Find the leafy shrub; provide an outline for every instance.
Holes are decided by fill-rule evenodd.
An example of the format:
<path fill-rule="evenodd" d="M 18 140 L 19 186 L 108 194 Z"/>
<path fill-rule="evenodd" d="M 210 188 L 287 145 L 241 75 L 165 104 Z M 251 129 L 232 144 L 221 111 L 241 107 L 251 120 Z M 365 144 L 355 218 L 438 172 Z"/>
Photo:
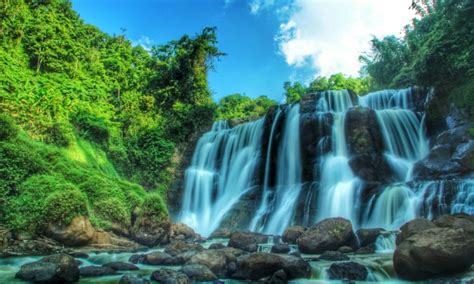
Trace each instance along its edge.
<path fill-rule="evenodd" d="M 69 146 L 71 142 L 74 138 L 74 134 L 70 128 L 70 126 L 64 123 L 55 123 L 46 129 L 45 134 L 45 142 L 49 144 L 53 144 L 58 146 L 61 147 L 65 147 Z"/>
<path fill-rule="evenodd" d="M 45 214 L 45 222 L 48 223 L 52 221 L 57 222 L 59 221 L 62 224 L 67 225 L 71 222 L 74 217 L 79 216 L 88 216 L 87 200 L 85 195 L 75 188 L 70 190 L 56 191 L 51 194 L 46 198 L 44 210 Z"/>
<path fill-rule="evenodd" d="M 18 134 L 18 128 L 15 123 L 13 119 L 9 115 L 5 114 L 0 114 L 0 141 L 3 140 L 9 140 L 15 138 Z"/>
<path fill-rule="evenodd" d="M 110 198 L 116 198 L 124 202 L 126 201 L 125 195 L 119 187 L 111 180 L 96 174 L 88 177 L 86 181 L 79 185 L 80 189 L 87 194 L 89 201 L 93 204 L 100 201 Z"/>
<path fill-rule="evenodd" d="M 94 205 L 94 212 L 96 216 L 109 221 L 125 225 L 130 225 L 130 212 L 128 207 L 125 202 L 119 199 L 120 198 L 111 197 L 110 198 L 97 201 Z"/>
<path fill-rule="evenodd" d="M 80 112 L 73 118 L 73 122 L 76 127 L 81 135 L 99 144 L 106 145 L 109 139 L 110 133 L 105 119 L 101 118 L 89 113 L 84 112 Z"/>
<path fill-rule="evenodd" d="M 19 196 L 11 199 L 7 207 L 7 219 L 10 227 L 19 231 L 25 231 L 33 233 L 37 233 L 44 227 L 46 218 L 45 217 L 50 213 L 45 209 L 47 197 L 52 193 L 57 191 L 62 192 L 66 191 L 77 190 L 77 188 L 60 177 L 48 175 L 37 175 L 29 178 L 18 187 Z"/>

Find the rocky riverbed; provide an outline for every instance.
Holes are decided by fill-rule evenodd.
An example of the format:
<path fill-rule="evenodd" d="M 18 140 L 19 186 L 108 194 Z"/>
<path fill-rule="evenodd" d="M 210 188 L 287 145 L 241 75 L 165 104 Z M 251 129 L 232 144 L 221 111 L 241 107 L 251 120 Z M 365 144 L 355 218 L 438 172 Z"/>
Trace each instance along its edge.
<path fill-rule="evenodd" d="M 432 222 L 425 219 L 415 219 L 402 226 L 399 232 L 387 232 L 381 229 L 354 229 L 349 221 L 341 218 L 326 219 L 308 228 L 295 226 L 287 229 L 282 236 L 271 236 L 247 232 L 223 232 L 205 241 L 197 235 L 186 240 L 174 240 L 167 245 L 144 249 L 140 248 L 129 251 L 94 251 L 89 248 L 67 249 L 62 252 L 48 256 L 32 256 L 10 257 L 0 259 L 0 283 L 44 282 L 115 283 L 150 283 L 156 281 L 168 283 L 189 283 L 193 281 L 222 281 L 231 283 L 251 280 L 275 283 L 295 282 L 346 280 L 375 282 L 394 281 L 416 281 L 430 279 L 444 281 L 471 281 L 474 277 L 474 217 L 466 215 L 443 215 Z"/>

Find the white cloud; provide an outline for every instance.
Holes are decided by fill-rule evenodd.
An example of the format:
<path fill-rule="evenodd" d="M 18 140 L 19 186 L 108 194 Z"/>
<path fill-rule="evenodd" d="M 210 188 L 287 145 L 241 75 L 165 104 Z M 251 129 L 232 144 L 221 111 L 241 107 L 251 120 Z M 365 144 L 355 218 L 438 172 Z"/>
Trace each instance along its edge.
<path fill-rule="evenodd" d="M 154 43 L 154 41 L 150 38 L 147 36 L 141 36 L 138 40 L 132 41 L 132 45 L 135 46 L 142 46 L 146 51 L 150 52 L 152 47 Z"/>
<path fill-rule="evenodd" d="M 291 9 L 286 21 L 282 22 L 279 33 L 275 38 L 278 43 L 279 50 L 289 65 L 295 67 L 311 67 L 316 75 L 328 76 L 335 73 L 341 72 L 347 75 L 357 76 L 360 66 L 358 59 L 359 55 L 370 48 L 369 42 L 373 35 L 379 37 L 392 34 L 401 35 L 404 26 L 408 24 L 415 14 L 409 7 L 412 0 L 294 0 L 295 9 Z M 250 3 L 260 3 L 266 0 L 254 0 Z M 256 4 L 256 11 L 262 8 Z"/>
<path fill-rule="evenodd" d="M 262 10 L 267 9 L 275 4 L 275 0 L 250 0 L 249 4 L 250 8 L 250 13 L 253 14 L 257 14 Z"/>

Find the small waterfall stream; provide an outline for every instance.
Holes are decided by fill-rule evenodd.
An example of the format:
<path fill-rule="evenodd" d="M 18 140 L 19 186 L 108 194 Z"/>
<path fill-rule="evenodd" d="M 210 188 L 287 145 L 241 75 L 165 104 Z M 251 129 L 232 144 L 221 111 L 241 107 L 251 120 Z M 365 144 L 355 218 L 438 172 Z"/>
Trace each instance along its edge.
<path fill-rule="evenodd" d="M 248 214 L 246 218 L 238 220 L 243 228 L 262 233 L 279 235 L 291 224 L 303 224 L 308 225 L 328 217 L 343 217 L 351 220 L 355 227 L 378 227 L 396 231 L 403 223 L 417 217 L 431 218 L 444 213 L 461 213 L 474 214 L 474 180 L 437 181 L 412 182 L 411 174 L 414 164 L 427 155 L 429 149 L 424 126 L 424 114 L 414 99 L 414 88 L 398 90 L 386 90 L 358 97 L 346 90 L 330 91 L 314 94 L 309 100 L 296 104 L 278 106 L 269 117 L 230 128 L 226 121 L 216 122 L 211 130 L 202 136 L 197 145 L 191 165 L 186 172 L 183 204 L 179 219 L 204 236 L 209 236 L 232 213 L 232 209 L 246 193 L 252 192 Z M 357 107 L 368 108 L 375 116 L 375 123 L 380 135 L 384 151 L 381 155 L 393 173 L 391 179 L 371 193 L 368 197 L 363 197 L 367 182 L 352 170 L 347 138 L 347 113 Z M 310 133 L 300 130 L 303 113 L 307 119 L 309 114 L 319 133 L 311 133 L 313 146 L 304 144 L 309 142 L 303 138 Z M 308 167 L 308 157 L 302 155 L 303 147 L 314 147 L 310 171 L 314 177 L 303 176 Z M 383 239 L 380 244 L 393 243 L 388 239 Z"/>

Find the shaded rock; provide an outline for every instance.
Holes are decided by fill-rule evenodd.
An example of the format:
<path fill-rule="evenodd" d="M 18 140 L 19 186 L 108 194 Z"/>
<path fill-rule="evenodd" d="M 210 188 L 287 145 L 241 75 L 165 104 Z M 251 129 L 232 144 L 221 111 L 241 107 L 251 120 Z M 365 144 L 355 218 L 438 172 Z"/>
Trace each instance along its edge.
<path fill-rule="evenodd" d="M 351 259 L 349 257 L 342 253 L 337 251 L 325 251 L 319 258 L 320 260 L 337 261 L 347 260 Z"/>
<path fill-rule="evenodd" d="M 64 254 L 58 254 L 43 258 L 41 260 L 25 264 L 20 267 L 20 271 L 16 273 L 15 277 L 25 281 L 34 282 L 54 283 L 55 282 L 62 283 L 75 282 L 79 280 L 80 276 L 80 272 L 75 260 L 72 256 Z"/>
<path fill-rule="evenodd" d="M 336 250 L 342 246 L 346 246 L 357 247 L 357 240 L 352 228 L 351 222 L 349 220 L 341 218 L 328 218 L 314 225 L 300 236 L 297 241 L 300 252 L 305 253 L 316 253 L 314 254 L 322 253 L 329 250 Z"/>
<path fill-rule="evenodd" d="M 91 224 L 88 218 L 83 216 L 77 216 L 72 219 L 70 224 L 66 226 L 60 223 L 49 223 L 46 230 L 46 235 L 59 242 L 68 246 L 82 246 L 87 244 L 91 242 L 95 234 L 95 230 Z"/>
<path fill-rule="evenodd" d="M 355 250 L 355 254 L 371 254 L 375 253 L 375 248 L 372 246 L 367 246 L 359 248 L 356 252 Z"/>
<path fill-rule="evenodd" d="M 175 238 L 179 236 L 181 236 L 186 240 L 192 240 L 198 238 L 202 238 L 197 234 L 196 234 L 194 230 L 188 226 L 184 224 L 180 223 L 176 224 L 172 224 L 171 227 L 170 238 Z"/>
<path fill-rule="evenodd" d="M 296 244 L 297 239 L 307 230 L 302 226 L 290 226 L 292 227 L 288 227 L 284 232 L 282 236 L 282 240 L 287 243 L 294 244 Z"/>
<path fill-rule="evenodd" d="M 369 245 L 374 244 L 379 236 L 384 232 L 384 229 L 380 228 L 375 228 L 373 229 L 360 229 L 356 231 L 356 235 L 359 241 L 359 244 L 361 247 Z"/>
<path fill-rule="evenodd" d="M 235 232 L 231 234 L 228 244 L 229 247 L 232 247 L 244 250 L 245 251 L 252 252 L 256 252 L 258 247 L 258 244 L 265 243 L 268 241 L 268 236 L 261 234 L 249 232 Z"/>
<path fill-rule="evenodd" d="M 426 219 L 422 218 L 418 218 L 410 221 L 406 223 L 400 228 L 401 232 L 397 235 L 396 240 L 396 245 L 400 244 L 403 240 L 415 234 L 424 230 L 434 228 L 436 227 L 433 223 Z"/>
<path fill-rule="evenodd" d="M 330 279 L 337 280 L 366 281 L 368 275 L 368 271 L 366 267 L 358 263 L 354 262 L 345 262 L 341 263 L 335 263 L 330 266 L 327 272 Z"/>
<path fill-rule="evenodd" d="M 132 228 L 131 235 L 132 239 L 138 243 L 149 247 L 158 246 L 156 245 L 168 243 L 169 241 L 171 230 L 171 223 L 169 219 L 166 219 L 161 222 L 152 221 L 155 219 L 153 218 L 148 218 L 148 216 L 140 216 L 135 222 Z"/>
<path fill-rule="evenodd" d="M 110 275 L 116 275 L 117 273 L 115 270 L 109 267 L 97 266 L 86 266 L 80 268 L 80 276 L 83 277 L 96 277 Z"/>
<path fill-rule="evenodd" d="M 145 256 L 145 254 L 135 254 L 131 256 L 130 257 L 128 261 L 135 264 L 142 263 Z"/>
<path fill-rule="evenodd" d="M 111 262 L 104 264 L 101 266 L 112 268 L 113 270 L 120 271 L 128 271 L 139 270 L 139 268 L 135 265 L 130 263 L 122 262 Z"/>
<path fill-rule="evenodd" d="M 277 270 L 272 276 L 270 280 L 270 283 L 275 284 L 280 284 L 287 283 L 288 278 L 284 270 Z"/>
<path fill-rule="evenodd" d="M 184 263 L 183 259 L 181 258 L 172 256 L 164 252 L 158 252 L 152 252 L 148 254 L 145 254 L 143 258 L 142 263 L 152 265 L 180 265 Z"/>
<path fill-rule="evenodd" d="M 436 218 L 433 222 L 436 226 L 440 227 L 453 228 L 462 228 L 468 232 L 470 233 L 474 233 L 474 216 L 472 216 L 464 214 L 458 214 L 454 215 L 442 215 Z"/>
<path fill-rule="evenodd" d="M 191 280 L 198 281 L 212 281 L 217 280 L 217 278 L 215 274 L 206 266 L 198 264 L 192 264 L 188 265 L 184 265 L 181 269 L 180 272 L 181 272 L 187 275 Z"/>
<path fill-rule="evenodd" d="M 214 243 L 210 245 L 209 248 L 210 249 L 222 249 L 226 247 L 224 244 L 220 243 Z"/>
<path fill-rule="evenodd" d="M 290 252 L 290 248 L 288 244 L 280 243 L 276 243 L 278 244 L 273 245 L 271 249 L 271 253 L 285 254 Z"/>
<path fill-rule="evenodd" d="M 219 228 L 219 229 L 213 232 L 209 238 L 209 239 L 224 238 L 230 238 L 230 237 L 232 233 L 229 229 L 223 228 Z"/>
<path fill-rule="evenodd" d="M 474 262 L 474 235 L 461 228 L 432 228 L 417 232 L 402 240 L 397 246 L 393 258 L 394 268 L 398 276 L 404 279 L 413 280 L 418 280 L 427 279 L 435 276 L 461 272 L 469 269 Z"/>
<path fill-rule="evenodd" d="M 90 256 L 86 253 L 82 252 L 73 252 L 68 254 L 76 258 L 87 258 Z"/>
<path fill-rule="evenodd" d="M 290 255 L 283 255 L 260 252 L 239 257 L 237 263 L 237 272 L 232 275 L 233 278 L 240 279 L 257 280 L 266 277 L 270 277 L 279 270 L 284 270 L 288 278 L 288 279 L 303 278 L 308 278 L 311 274 L 311 268 L 308 263 L 301 258 Z"/>
<path fill-rule="evenodd" d="M 340 247 L 337 251 L 338 251 L 342 253 L 350 253 L 354 252 L 354 249 L 348 246 L 344 246 Z"/>
<path fill-rule="evenodd" d="M 469 140 L 471 141 L 461 144 L 459 144 L 456 149 L 453 156 L 453 160 L 454 160 L 460 164 L 460 165 L 469 170 L 472 171 L 474 170 L 474 140 Z"/>
<path fill-rule="evenodd" d="M 149 280 L 141 277 L 129 274 L 124 274 L 119 281 L 119 284 L 149 284 L 150 282 Z"/>
<path fill-rule="evenodd" d="M 186 274 L 171 269 L 167 269 L 163 268 L 162 269 L 152 272 L 151 279 L 152 280 L 157 281 L 161 283 L 172 284 L 186 284 L 191 283 L 191 281 Z"/>

